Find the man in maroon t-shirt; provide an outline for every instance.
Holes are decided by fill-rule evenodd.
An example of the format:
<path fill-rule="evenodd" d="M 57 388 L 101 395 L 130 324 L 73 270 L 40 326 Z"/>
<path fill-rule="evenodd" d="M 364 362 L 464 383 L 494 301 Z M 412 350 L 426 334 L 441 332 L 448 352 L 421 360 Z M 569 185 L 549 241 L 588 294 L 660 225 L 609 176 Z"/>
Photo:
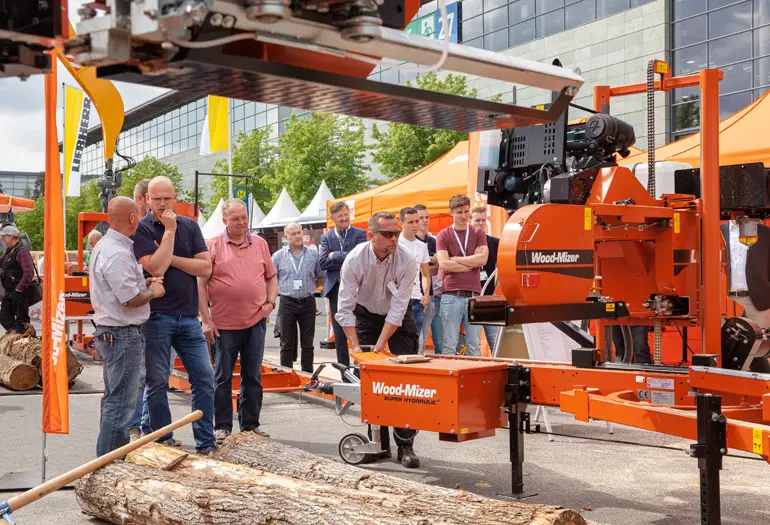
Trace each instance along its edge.
<path fill-rule="evenodd" d="M 484 231 L 470 225 L 470 199 L 465 195 L 458 194 L 452 197 L 449 202 L 449 208 L 454 220 L 453 225 L 441 231 L 437 237 L 437 258 L 443 277 L 443 294 L 441 298 L 440 314 L 442 325 L 442 341 L 441 350 L 437 349 L 437 353 L 452 354 L 456 353 L 461 325 L 465 322 L 465 343 L 467 348 L 466 355 L 480 356 L 480 337 L 481 325 L 470 325 L 468 315 L 468 299 L 481 293 L 480 268 L 487 262 L 488 252 L 486 235 Z"/>

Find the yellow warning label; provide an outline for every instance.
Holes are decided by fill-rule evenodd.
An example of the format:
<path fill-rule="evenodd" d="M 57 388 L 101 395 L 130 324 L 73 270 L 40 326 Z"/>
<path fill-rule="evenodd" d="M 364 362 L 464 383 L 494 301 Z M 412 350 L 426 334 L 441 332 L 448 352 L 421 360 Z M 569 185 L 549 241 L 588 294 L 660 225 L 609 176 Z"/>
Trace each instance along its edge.
<path fill-rule="evenodd" d="M 592 213 L 591 208 L 586 207 L 585 209 L 584 207 L 584 228 L 586 231 L 590 231 L 592 227 Z"/>
<path fill-rule="evenodd" d="M 88 285 L 88 279 L 87 277 L 83 277 L 81 281 L 83 287 L 89 286 Z"/>
<path fill-rule="evenodd" d="M 762 455 L 763 453 L 762 430 L 758 428 L 753 428 L 753 452 L 757 454 Z"/>
<path fill-rule="evenodd" d="M 669 64 L 663 61 L 657 60 L 654 63 L 654 69 L 655 73 L 660 74 L 667 74 L 669 71 Z"/>
<path fill-rule="evenodd" d="M 544 110 L 545 109 L 545 105 L 541 104 L 542 105 L 538 105 L 537 104 L 536 109 L 540 110 Z"/>
<path fill-rule="evenodd" d="M 463 428 L 461 429 L 460 430 L 460 434 L 467 434 L 469 433 L 469 429 L 467 428 Z"/>
<path fill-rule="evenodd" d="M 614 312 L 615 310 L 615 303 L 607 303 L 606 306 L 606 311 L 609 312 Z"/>
<path fill-rule="evenodd" d="M 674 233 L 679 235 L 681 227 L 680 220 L 680 214 L 678 213 L 674 213 L 673 221 Z"/>

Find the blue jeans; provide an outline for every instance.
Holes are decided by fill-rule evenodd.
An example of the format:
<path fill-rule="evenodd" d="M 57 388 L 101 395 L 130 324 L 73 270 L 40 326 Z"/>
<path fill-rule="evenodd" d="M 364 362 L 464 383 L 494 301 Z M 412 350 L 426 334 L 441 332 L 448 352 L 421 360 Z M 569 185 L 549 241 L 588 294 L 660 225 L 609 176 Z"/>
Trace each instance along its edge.
<path fill-rule="evenodd" d="M 103 360 L 104 393 L 101 403 L 101 415 L 100 428 L 97 443 L 97 456 L 101 456 L 129 443 L 129 424 L 137 404 L 145 374 L 145 340 L 140 327 L 136 326 L 120 327 L 97 326 L 95 333 L 96 346 Z"/>
<path fill-rule="evenodd" d="M 433 299 L 435 312 L 431 324 L 432 337 L 434 345 L 435 353 L 440 353 L 441 349 L 443 329 L 440 312 L 441 312 L 441 296 L 434 296 Z"/>
<path fill-rule="evenodd" d="M 168 400 L 168 384 L 171 370 L 170 355 L 172 345 L 179 356 L 188 375 L 192 391 L 191 402 L 193 411 L 202 410 L 203 417 L 192 424 L 197 451 L 216 446 L 213 429 L 214 407 L 214 374 L 209 355 L 208 347 L 198 317 L 153 313 L 143 328 L 148 350 L 146 354 L 146 387 L 145 392 L 148 417 L 146 421 L 142 420 L 142 433 L 147 434 L 171 423 L 171 415 Z M 157 441 L 162 442 L 172 438 L 172 433 L 168 433 Z"/>
<path fill-rule="evenodd" d="M 501 327 L 493 325 L 482 325 L 484 330 L 487 341 L 491 352 L 493 353 L 497 338 L 500 332 Z"/>
<path fill-rule="evenodd" d="M 235 362 L 240 354 L 240 395 L 238 407 L 238 419 L 241 432 L 259 428 L 263 396 L 263 387 L 261 381 L 261 370 L 263 358 L 266 329 L 266 321 L 263 319 L 249 328 L 241 330 L 219 330 L 220 335 L 215 342 L 215 428 L 232 431 L 233 423 L 232 396 L 232 379 Z"/>
<path fill-rule="evenodd" d="M 411 301 L 415 301 L 412 305 L 412 309 L 416 326 L 418 337 L 422 330 L 423 326 L 425 317 L 425 308 L 419 300 L 413 300 Z"/>
<path fill-rule="evenodd" d="M 473 325 L 469 323 L 467 306 L 469 298 L 459 297 L 450 293 L 444 293 L 441 297 L 440 315 L 442 326 L 442 339 L 441 354 L 456 354 L 460 333 L 460 328 L 464 323 L 465 333 L 466 355 L 471 356 L 480 356 L 480 339 L 481 325 Z"/>

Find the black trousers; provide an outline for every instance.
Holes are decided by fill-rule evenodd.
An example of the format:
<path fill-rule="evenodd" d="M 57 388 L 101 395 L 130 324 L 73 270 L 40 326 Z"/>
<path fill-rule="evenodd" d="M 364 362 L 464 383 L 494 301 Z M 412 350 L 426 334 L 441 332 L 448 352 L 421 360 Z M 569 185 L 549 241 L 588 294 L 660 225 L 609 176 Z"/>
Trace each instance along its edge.
<path fill-rule="evenodd" d="M 390 352 L 396 355 L 409 355 L 418 353 L 419 339 L 413 314 L 412 309 L 408 307 L 401 325 L 389 339 L 388 344 Z M 371 313 L 361 305 L 357 305 L 354 311 L 356 318 L 356 331 L 360 345 L 375 345 L 385 324 L 386 316 Z M 416 431 L 402 428 L 393 428 L 394 440 L 399 447 L 412 444 Z M 381 426 L 380 431 L 380 438 L 383 449 L 388 450 L 390 446 L 389 427 Z M 371 438 L 371 428 L 369 432 Z"/>
<path fill-rule="evenodd" d="M 632 341 L 634 346 L 633 350 L 636 364 L 652 364 L 651 354 L 648 339 L 649 328 L 645 326 L 631 326 Z M 621 361 L 625 355 L 625 344 L 620 326 L 612 326 L 612 337 L 615 348 L 616 357 Z"/>
<path fill-rule="evenodd" d="M 219 330 L 220 335 L 215 342 L 215 391 L 214 395 L 215 413 L 214 428 L 232 431 L 233 421 L 232 396 L 232 379 L 236 361 L 240 356 L 240 398 L 238 406 L 238 419 L 241 432 L 260 427 L 260 418 L 263 399 L 263 386 L 261 380 L 261 372 L 264 350 L 266 327 L 265 318 L 249 328 L 240 330 Z"/>
<path fill-rule="evenodd" d="M 278 319 L 280 336 L 280 366 L 291 368 L 297 355 L 298 331 L 299 327 L 299 342 L 301 349 L 301 367 L 303 372 L 313 372 L 314 348 L 313 343 L 315 331 L 315 299 L 312 295 L 302 299 L 295 299 L 290 296 L 280 296 Z"/>
<path fill-rule="evenodd" d="M 346 366 L 350 365 L 348 345 L 347 338 L 343 329 L 336 319 L 339 288 L 340 284 L 336 283 L 326 296 L 329 300 L 332 317 L 332 322 L 337 358 L 337 362 Z"/>
<path fill-rule="evenodd" d="M 24 333 L 30 321 L 28 301 L 22 293 L 13 291 L 5 293 L 0 304 L 0 324 L 7 330 L 14 330 L 20 333 Z"/>

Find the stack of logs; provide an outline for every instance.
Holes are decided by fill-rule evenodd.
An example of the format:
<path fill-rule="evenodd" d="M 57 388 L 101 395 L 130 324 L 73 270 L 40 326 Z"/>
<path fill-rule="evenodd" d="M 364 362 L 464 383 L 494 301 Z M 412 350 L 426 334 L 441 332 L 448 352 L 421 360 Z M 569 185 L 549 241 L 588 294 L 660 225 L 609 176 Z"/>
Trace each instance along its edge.
<path fill-rule="evenodd" d="M 0 385 L 13 390 L 20 391 L 29 390 L 37 386 L 42 386 L 42 374 L 41 339 L 31 334 L 5 334 L 0 337 Z M 68 347 L 67 352 L 67 368 L 70 386 L 81 372 L 83 367 Z"/>
<path fill-rule="evenodd" d="M 151 443 L 129 454 L 125 462 L 115 462 L 83 478 L 76 488 L 77 501 L 84 513 L 115 524 L 128 525 L 173 524 L 178 525 L 225 524 L 338 525 L 586 525 L 586 521 L 575 511 L 553 506 L 496 500 L 461 491 L 428 485 L 332 461 L 253 433 L 230 436 L 213 457 L 198 456 L 179 449 Z"/>

